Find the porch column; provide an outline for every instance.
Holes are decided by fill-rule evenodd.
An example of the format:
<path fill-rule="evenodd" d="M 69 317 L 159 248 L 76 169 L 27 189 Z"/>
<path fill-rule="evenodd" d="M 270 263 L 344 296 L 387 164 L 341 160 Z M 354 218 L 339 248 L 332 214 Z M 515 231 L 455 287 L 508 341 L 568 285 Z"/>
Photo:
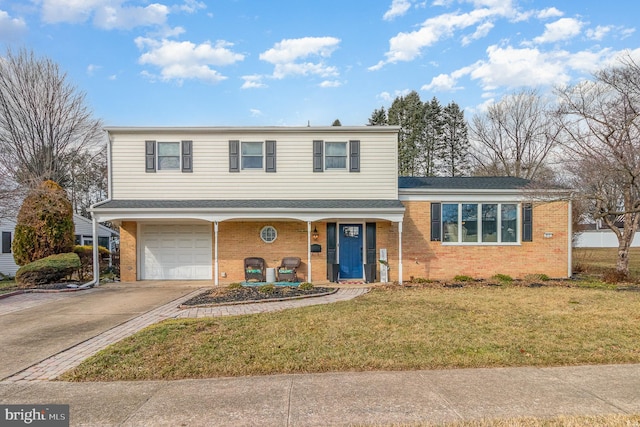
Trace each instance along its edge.
<path fill-rule="evenodd" d="M 214 271 L 215 277 L 214 282 L 215 286 L 219 286 L 219 276 L 218 253 L 218 221 L 214 221 Z"/>
<path fill-rule="evenodd" d="M 99 240 L 98 227 L 98 223 L 95 217 L 92 214 L 92 236 L 93 240 L 92 245 L 93 274 L 93 281 L 95 282 L 95 286 L 99 284 L 100 265 L 99 254 L 99 245 L 98 238 Z"/>
<path fill-rule="evenodd" d="M 311 271 L 312 271 L 311 262 L 311 252 L 310 248 L 311 242 L 311 221 L 307 221 L 307 247 L 308 255 L 307 264 L 308 268 L 307 275 L 307 282 L 312 282 Z"/>
<path fill-rule="evenodd" d="M 399 223 L 398 221 L 399 243 L 399 258 L 398 273 L 399 275 L 398 280 L 400 285 L 404 284 L 403 283 L 403 273 L 402 252 L 402 237 L 403 223 L 401 220 Z"/>

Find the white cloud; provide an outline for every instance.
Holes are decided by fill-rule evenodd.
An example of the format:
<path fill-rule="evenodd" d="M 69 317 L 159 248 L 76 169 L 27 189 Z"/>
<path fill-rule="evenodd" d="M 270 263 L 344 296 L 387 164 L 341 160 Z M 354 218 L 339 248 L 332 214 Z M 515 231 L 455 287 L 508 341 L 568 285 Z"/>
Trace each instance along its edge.
<path fill-rule="evenodd" d="M 341 40 L 333 37 L 306 37 L 297 39 L 285 39 L 280 42 L 276 43 L 274 47 L 260 54 L 259 58 L 274 65 L 274 71 L 271 78 L 282 79 L 289 76 L 300 75 L 317 75 L 323 77 L 338 76 L 337 67 L 326 65 L 322 59 L 329 57 L 338 46 Z M 302 61 L 310 57 L 319 57 L 319 62 Z"/>
<path fill-rule="evenodd" d="M 486 22 L 479 25 L 473 35 L 463 37 L 462 42 L 463 46 L 470 44 L 472 41 L 480 39 L 486 37 L 491 30 L 494 26 L 494 24 L 490 22 Z"/>
<path fill-rule="evenodd" d="M 42 0 L 42 20 L 47 23 L 58 23 L 62 22 L 75 23 L 85 22 L 93 18 L 94 25 L 103 29 L 129 29 L 141 26 L 161 25 L 165 23 L 170 10 L 166 5 L 155 3 L 149 4 L 145 7 L 125 5 L 126 0 Z"/>
<path fill-rule="evenodd" d="M 319 86 L 323 88 L 327 88 L 340 87 L 342 84 L 343 83 L 338 80 L 326 80 L 322 82 L 321 82 Z"/>
<path fill-rule="evenodd" d="M 609 33 L 610 33 L 613 28 L 614 27 L 608 26 L 603 26 L 599 25 L 594 29 L 588 29 L 586 32 L 587 37 L 588 37 L 593 40 L 601 40 Z"/>
<path fill-rule="evenodd" d="M 198 10 L 202 9 L 206 9 L 206 4 L 197 0 L 185 0 L 183 4 L 182 5 L 174 6 L 174 8 L 176 8 L 181 11 L 188 13 L 194 13 Z"/>
<path fill-rule="evenodd" d="M 554 22 L 545 25 L 545 30 L 542 36 L 534 38 L 533 41 L 537 43 L 546 43 L 555 42 L 572 38 L 579 34 L 584 23 L 574 18 L 562 18 Z"/>
<path fill-rule="evenodd" d="M 383 20 L 392 20 L 397 17 L 402 16 L 409 10 L 411 6 L 411 2 L 408 0 L 393 0 L 391 5 L 389 9 L 383 16 Z"/>
<path fill-rule="evenodd" d="M 21 18 L 13 18 L 6 12 L 0 9 L 0 40 L 11 40 L 16 38 L 26 32 L 27 28 L 26 22 Z"/>
<path fill-rule="evenodd" d="M 263 76 L 259 75 L 247 75 L 246 76 L 242 76 L 244 83 L 241 87 L 241 89 L 264 88 L 268 86 L 266 84 L 262 82 Z"/>
<path fill-rule="evenodd" d="M 89 75 L 93 75 L 95 71 L 103 67 L 93 64 L 89 64 L 87 67 L 87 74 Z"/>
<path fill-rule="evenodd" d="M 224 41 L 217 41 L 213 46 L 209 41 L 197 45 L 188 41 L 155 40 L 148 38 L 138 37 L 135 41 L 139 49 L 149 49 L 139 57 L 139 63 L 152 65 L 161 68 L 160 78 L 165 81 L 174 80 L 181 82 L 185 79 L 198 79 L 214 83 L 227 79 L 211 66 L 224 66 L 233 64 L 244 59 L 244 55 L 230 51 L 231 43 Z"/>
<path fill-rule="evenodd" d="M 460 87 L 456 87 L 457 81 L 452 75 L 440 74 L 432 79 L 430 83 L 422 86 L 420 90 L 429 91 L 440 91 L 442 92 L 455 90 L 463 88 Z"/>
<path fill-rule="evenodd" d="M 258 117 L 263 116 L 263 112 L 261 110 L 257 109 L 251 109 L 249 110 L 252 117 Z"/>
<path fill-rule="evenodd" d="M 452 37 L 457 31 L 483 23 L 476 35 L 481 36 L 483 31 L 488 31 L 491 20 L 500 17 L 513 17 L 517 16 L 510 0 L 476 0 L 472 2 L 476 8 L 469 12 L 463 13 L 458 12 L 443 14 L 427 19 L 418 30 L 410 32 L 401 32 L 389 40 L 389 49 L 385 54 L 386 59 L 373 66 L 369 67 L 369 70 L 377 70 L 389 63 L 395 63 L 401 61 L 411 61 L 420 56 L 423 49 L 433 45 L 442 39 Z"/>
<path fill-rule="evenodd" d="M 537 18 L 542 19 L 554 18 L 563 16 L 564 14 L 563 12 L 554 7 L 551 7 L 537 12 Z"/>

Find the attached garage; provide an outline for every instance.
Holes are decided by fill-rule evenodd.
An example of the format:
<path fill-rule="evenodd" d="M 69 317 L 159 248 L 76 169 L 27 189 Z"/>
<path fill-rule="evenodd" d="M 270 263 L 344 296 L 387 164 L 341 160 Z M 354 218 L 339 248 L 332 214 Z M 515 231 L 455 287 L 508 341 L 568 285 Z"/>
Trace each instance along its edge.
<path fill-rule="evenodd" d="M 212 280 L 212 227 L 210 223 L 196 224 L 157 224 L 141 224 L 139 229 L 140 245 L 140 280 Z"/>

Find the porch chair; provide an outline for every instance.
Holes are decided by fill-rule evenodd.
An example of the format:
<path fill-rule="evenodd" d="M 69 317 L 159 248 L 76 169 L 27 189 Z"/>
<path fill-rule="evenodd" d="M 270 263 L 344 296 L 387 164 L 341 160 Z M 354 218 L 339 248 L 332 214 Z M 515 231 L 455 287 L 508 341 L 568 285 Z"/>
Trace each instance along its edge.
<path fill-rule="evenodd" d="M 301 263 L 301 258 L 297 257 L 286 257 L 282 259 L 280 266 L 276 269 L 278 281 L 294 282 L 298 282 L 297 273 L 297 269 Z"/>
<path fill-rule="evenodd" d="M 265 268 L 266 264 L 264 258 L 254 257 L 249 257 L 244 259 L 245 282 L 251 281 L 264 282 L 266 281 L 266 270 Z"/>

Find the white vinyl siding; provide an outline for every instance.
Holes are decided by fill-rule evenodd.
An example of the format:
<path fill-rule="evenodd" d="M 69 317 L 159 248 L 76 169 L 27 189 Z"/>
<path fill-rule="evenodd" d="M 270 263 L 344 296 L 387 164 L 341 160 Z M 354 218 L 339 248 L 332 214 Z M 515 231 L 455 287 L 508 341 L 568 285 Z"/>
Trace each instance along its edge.
<path fill-rule="evenodd" d="M 200 199 L 255 199 L 257 195 L 262 199 L 398 199 L 397 177 L 397 135 L 393 132 L 321 132 L 245 132 L 240 129 L 235 131 L 220 132 L 184 133 L 177 131 L 167 132 L 131 133 L 111 131 L 112 149 L 112 199 L 152 199 L 175 200 Z M 187 138 L 193 141 L 193 174 L 145 174 L 145 140 L 180 140 Z M 249 141 L 272 140 L 277 142 L 277 172 L 262 174 L 229 172 L 229 140 Z M 350 173 L 346 170 L 326 170 L 322 175 L 313 172 L 313 140 L 334 141 L 360 140 L 360 173 Z"/>

